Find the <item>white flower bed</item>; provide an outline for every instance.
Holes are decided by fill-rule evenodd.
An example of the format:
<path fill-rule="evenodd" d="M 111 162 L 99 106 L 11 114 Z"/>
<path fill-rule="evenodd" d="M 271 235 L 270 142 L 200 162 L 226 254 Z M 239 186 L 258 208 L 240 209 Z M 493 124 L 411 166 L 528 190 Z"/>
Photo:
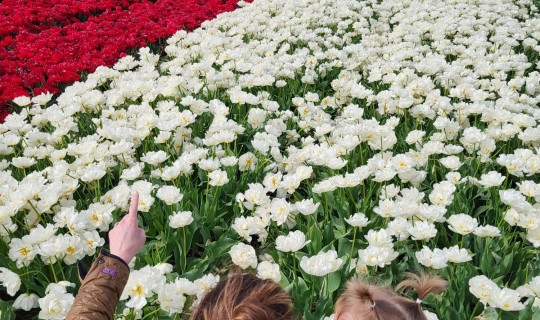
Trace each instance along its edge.
<path fill-rule="evenodd" d="M 112 68 L 99 67 L 85 82 L 73 84 L 53 102 L 48 96 L 14 100 L 25 108 L 0 125 L 0 236 L 0 253 L 10 258 L 0 262 L 0 281 L 16 299 L 14 307 L 28 309 L 39 305 L 41 319 L 56 319 L 66 313 L 73 299 L 69 281 L 76 282 L 75 262 L 105 245 L 106 230 L 126 212 L 132 188 L 140 192 L 139 209 L 149 240 L 136 261 L 118 310 L 130 319 L 137 314 L 189 314 L 190 306 L 217 282 L 216 274 L 225 274 L 233 262 L 263 278 L 277 280 L 291 292 L 297 311 L 309 320 L 331 315 L 333 304 L 345 282 L 359 272 L 395 284 L 403 272 L 430 269 L 450 281 L 449 289 L 439 298 L 426 301 L 426 308 L 438 314 L 468 319 L 475 313 L 504 310 L 510 316 L 538 314 L 539 295 L 540 197 L 540 127 L 540 63 L 540 16 L 530 1 L 345 1 L 255 1 L 234 12 L 223 14 L 189 34 L 181 31 L 169 39 L 163 57 L 141 48 L 138 58 L 124 57 Z"/>

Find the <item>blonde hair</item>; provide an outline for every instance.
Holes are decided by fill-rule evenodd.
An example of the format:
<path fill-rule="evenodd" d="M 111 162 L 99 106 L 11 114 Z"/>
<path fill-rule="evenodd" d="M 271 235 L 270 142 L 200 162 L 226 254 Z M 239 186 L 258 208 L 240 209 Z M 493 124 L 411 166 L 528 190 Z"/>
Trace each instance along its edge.
<path fill-rule="evenodd" d="M 405 273 L 405 280 L 398 284 L 395 289 L 370 284 L 365 281 L 358 279 L 349 281 L 343 294 L 338 298 L 335 308 L 335 320 L 347 320 L 351 319 L 366 320 L 427 320 L 420 305 L 423 298 L 430 293 L 440 293 L 446 288 L 447 282 L 438 276 L 428 275 L 417 275 L 410 273 Z M 409 288 L 415 290 L 419 296 L 416 301 L 403 297 L 396 293 L 396 290 L 405 289 Z"/>

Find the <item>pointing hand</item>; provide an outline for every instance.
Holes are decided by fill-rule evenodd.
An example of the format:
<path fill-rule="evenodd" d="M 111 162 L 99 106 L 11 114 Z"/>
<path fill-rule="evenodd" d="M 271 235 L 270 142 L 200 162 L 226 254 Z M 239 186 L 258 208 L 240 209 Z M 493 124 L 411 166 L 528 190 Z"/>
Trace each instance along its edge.
<path fill-rule="evenodd" d="M 140 250 L 146 241 L 146 237 L 144 229 L 138 227 L 138 222 L 137 218 L 138 214 L 138 203 L 139 195 L 138 191 L 133 191 L 132 197 L 128 214 L 124 216 L 120 222 L 116 224 L 114 228 L 109 231 L 110 252 L 124 260 L 128 264 L 132 259 Z"/>

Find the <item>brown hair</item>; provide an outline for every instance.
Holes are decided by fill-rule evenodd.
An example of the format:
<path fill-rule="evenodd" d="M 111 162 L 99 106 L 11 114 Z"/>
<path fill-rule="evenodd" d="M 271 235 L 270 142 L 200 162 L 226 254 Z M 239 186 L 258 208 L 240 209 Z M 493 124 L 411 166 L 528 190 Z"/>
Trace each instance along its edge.
<path fill-rule="evenodd" d="M 192 320 L 215 320 L 219 319 L 228 320 L 290 320 L 295 319 L 294 313 L 292 307 L 292 300 L 289 294 L 277 283 L 271 280 L 262 280 L 251 274 L 244 274 L 237 272 L 230 275 L 227 279 L 222 281 L 202 299 L 199 305 L 189 318 Z"/>
<path fill-rule="evenodd" d="M 335 308 L 335 320 L 347 320 L 351 319 L 366 320 L 428 320 L 421 309 L 420 302 L 428 293 L 441 293 L 446 287 L 446 281 L 437 276 L 427 275 L 418 275 L 407 273 L 405 275 L 406 279 L 397 285 L 395 289 L 373 285 L 361 280 L 353 280 L 348 282 L 346 289 L 342 295 L 338 298 Z M 394 291 L 409 287 L 418 293 L 418 300 L 414 301 L 399 295 Z"/>

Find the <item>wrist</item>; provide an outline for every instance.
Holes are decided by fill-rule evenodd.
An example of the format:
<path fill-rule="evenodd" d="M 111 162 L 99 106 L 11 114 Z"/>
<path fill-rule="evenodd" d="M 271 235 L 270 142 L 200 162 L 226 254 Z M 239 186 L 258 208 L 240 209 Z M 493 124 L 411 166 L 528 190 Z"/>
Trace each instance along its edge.
<path fill-rule="evenodd" d="M 122 252 L 114 251 L 115 250 L 108 251 L 104 249 L 100 252 L 104 255 L 118 260 L 128 267 L 129 268 L 128 264 L 131 260 L 129 257 L 129 256 Z"/>

